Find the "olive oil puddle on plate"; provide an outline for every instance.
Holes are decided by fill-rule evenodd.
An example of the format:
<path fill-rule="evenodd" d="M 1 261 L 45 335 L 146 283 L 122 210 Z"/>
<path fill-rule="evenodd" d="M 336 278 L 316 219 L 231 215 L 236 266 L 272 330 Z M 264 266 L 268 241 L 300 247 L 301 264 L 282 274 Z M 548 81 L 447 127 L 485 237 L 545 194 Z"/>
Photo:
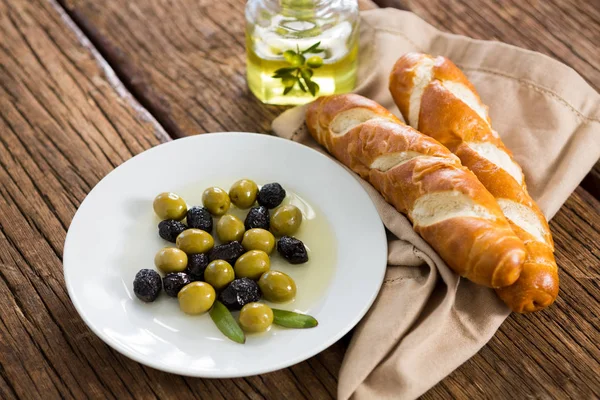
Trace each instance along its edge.
<path fill-rule="evenodd" d="M 303 264 L 293 265 L 280 256 L 275 248 L 270 256 L 271 262 L 270 269 L 284 272 L 294 279 L 297 287 L 296 297 L 293 301 L 286 303 L 271 303 L 263 299 L 260 300 L 271 307 L 309 314 L 317 307 L 324 297 L 334 275 L 337 255 L 337 245 L 334 233 L 326 217 L 315 204 L 286 188 L 286 182 L 280 182 L 288 194 L 282 203 L 297 206 L 301 210 L 303 218 L 301 226 L 294 236 L 303 241 L 308 251 L 309 261 Z M 189 323 L 194 322 L 195 326 L 193 334 L 219 340 L 212 329 L 203 331 L 207 324 L 213 324 L 207 313 L 200 316 L 188 316 L 179 310 L 177 299 L 169 297 L 162 292 L 156 302 L 148 305 L 156 307 L 155 311 L 148 310 L 153 316 L 153 322 L 169 330 L 182 332 L 190 328 Z M 205 189 L 212 186 L 218 186 L 228 192 L 231 185 L 239 179 L 200 181 L 196 184 L 182 187 L 165 188 L 165 191 L 173 191 L 182 197 L 189 207 L 202 205 L 202 194 Z M 158 235 L 156 226 L 160 221 L 152 211 L 152 199 L 148 199 L 150 222 L 155 228 L 142 236 L 147 237 L 151 235 L 153 239 L 147 241 L 147 252 L 153 256 L 161 247 L 176 246 L 161 239 Z M 233 204 L 226 214 L 232 214 L 244 221 L 248 210 L 237 209 Z M 216 245 L 221 244 L 216 235 L 217 216 L 214 220 L 213 236 Z M 274 327 L 267 334 L 276 332 L 280 328 Z M 267 182 L 256 181 L 259 187 Z M 152 265 L 137 268 L 156 268 Z M 146 221 L 139 224 L 148 228 Z M 252 334 L 248 336 L 262 336 L 265 334 Z M 201 326 L 196 325 L 202 320 Z M 234 313 L 236 320 L 238 313 Z M 228 339 L 221 335 L 224 340 Z M 181 317 L 187 320 L 182 321 Z"/>

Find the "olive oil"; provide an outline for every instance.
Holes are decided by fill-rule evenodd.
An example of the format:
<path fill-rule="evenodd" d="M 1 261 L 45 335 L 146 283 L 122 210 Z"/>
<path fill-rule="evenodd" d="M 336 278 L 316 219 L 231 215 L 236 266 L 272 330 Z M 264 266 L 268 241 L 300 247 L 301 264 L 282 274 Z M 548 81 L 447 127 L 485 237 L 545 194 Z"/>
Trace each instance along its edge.
<path fill-rule="evenodd" d="M 247 77 L 248 85 L 253 94 L 264 103 L 286 105 L 304 104 L 312 100 L 317 96 L 348 92 L 354 88 L 356 80 L 358 50 L 358 9 L 356 0 L 249 0 L 246 7 L 246 31 Z"/>
<path fill-rule="evenodd" d="M 247 75 L 248 85 L 253 94 L 264 103 L 284 105 L 292 105 L 303 104 L 312 100 L 313 96 L 307 92 L 303 92 L 297 84 L 288 94 L 283 94 L 285 87 L 280 79 L 272 77 L 277 69 L 290 66 L 283 58 L 274 60 L 270 60 L 259 57 L 252 47 L 252 38 L 247 39 Z M 350 92 L 355 87 L 357 63 L 358 45 L 356 41 L 352 48 L 341 58 L 332 62 L 325 60 L 322 66 L 314 71 L 312 80 L 318 84 L 320 88 L 317 96 Z"/>
<path fill-rule="evenodd" d="M 299 208 L 303 216 L 302 222 L 298 231 L 294 236 L 303 241 L 308 251 L 309 262 L 298 265 L 291 264 L 286 260 L 274 249 L 270 256 L 270 270 L 277 270 L 285 273 L 294 279 L 297 287 L 297 291 L 295 299 L 287 303 L 270 303 L 263 299 L 260 301 L 276 308 L 310 314 L 316 305 L 324 298 L 336 272 L 337 252 L 337 244 L 334 232 L 325 214 L 315 204 L 288 190 L 282 205 L 290 204 Z M 202 194 L 205 188 L 216 185 L 227 191 L 238 178 L 229 179 L 213 179 L 190 186 L 176 188 L 176 192 L 187 201 L 189 206 L 201 204 Z M 231 214 L 244 221 L 248 211 L 237 208 L 232 204 L 226 214 Z M 163 246 L 164 242 L 154 234 L 158 220 L 151 218 L 153 227 L 149 230 Z M 215 245 L 221 244 L 213 230 Z M 213 224 L 215 228 L 220 217 L 215 217 Z M 256 182 L 260 185 L 263 181 L 257 179 Z M 161 248 L 157 244 L 154 248 Z M 282 182 L 283 187 L 286 183 Z"/>

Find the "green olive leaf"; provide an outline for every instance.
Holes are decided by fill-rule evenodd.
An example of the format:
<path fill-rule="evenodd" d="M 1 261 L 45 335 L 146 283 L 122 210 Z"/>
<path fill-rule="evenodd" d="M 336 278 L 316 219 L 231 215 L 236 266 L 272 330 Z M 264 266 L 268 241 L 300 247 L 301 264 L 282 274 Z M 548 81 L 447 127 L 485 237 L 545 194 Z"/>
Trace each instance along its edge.
<path fill-rule="evenodd" d="M 291 92 L 297 81 L 300 89 L 304 92 L 308 91 L 314 96 L 318 93 L 319 89 L 318 84 L 314 83 L 311 79 L 313 75 L 313 70 L 305 65 L 307 61 L 303 54 L 310 53 L 319 53 L 325 50 L 319 48 L 320 41 L 303 50 L 301 52 L 297 43 L 297 51 L 289 50 L 283 51 L 283 56 L 286 61 L 291 64 L 291 67 L 285 67 L 277 69 L 272 76 L 272 78 L 281 79 L 284 87 L 285 88 L 283 94 L 286 95 Z M 319 65 L 314 67 L 317 68 L 321 66 Z"/>
<path fill-rule="evenodd" d="M 310 80 L 313 75 L 313 73 L 312 69 L 308 68 L 302 68 L 300 71 L 301 76 L 306 80 Z"/>
<path fill-rule="evenodd" d="M 282 84 L 286 87 L 293 87 L 298 79 L 296 76 L 294 76 L 290 75 L 283 78 L 282 79 Z"/>
<path fill-rule="evenodd" d="M 289 86 L 285 87 L 283 94 L 286 95 L 293 89 L 293 85 L 291 86 Z"/>
<path fill-rule="evenodd" d="M 272 78 L 279 78 L 283 79 L 290 78 L 294 78 L 294 75 L 290 74 L 292 73 L 277 73 L 273 75 L 272 74 Z"/>
<path fill-rule="evenodd" d="M 245 335 L 243 331 L 227 308 L 227 307 L 217 300 L 210 311 L 209 314 L 217 327 L 224 335 L 233 341 L 241 344 L 245 343 Z"/>
<path fill-rule="evenodd" d="M 319 41 L 303 51 L 302 50 L 303 55 L 305 53 L 318 53 L 323 51 L 323 50 L 318 48 L 319 44 L 320 46 L 320 41 Z"/>
<path fill-rule="evenodd" d="M 305 86 L 302 82 L 301 79 L 298 79 L 298 83 L 300 88 L 303 92 L 307 92 L 307 90 Z"/>
<path fill-rule="evenodd" d="M 290 73 L 294 72 L 298 68 L 294 67 L 283 67 L 274 71 L 275 74 L 279 74 Z"/>
<path fill-rule="evenodd" d="M 306 81 L 305 79 L 309 92 L 311 93 L 313 97 L 318 93 L 320 88 L 318 84 L 315 82 L 311 80 Z"/>
<path fill-rule="evenodd" d="M 273 323 L 277 325 L 285 327 L 290 328 L 302 329 L 315 327 L 318 325 L 318 321 L 313 317 L 309 315 L 301 314 L 295 312 L 277 309 L 272 309 L 274 317 Z"/>

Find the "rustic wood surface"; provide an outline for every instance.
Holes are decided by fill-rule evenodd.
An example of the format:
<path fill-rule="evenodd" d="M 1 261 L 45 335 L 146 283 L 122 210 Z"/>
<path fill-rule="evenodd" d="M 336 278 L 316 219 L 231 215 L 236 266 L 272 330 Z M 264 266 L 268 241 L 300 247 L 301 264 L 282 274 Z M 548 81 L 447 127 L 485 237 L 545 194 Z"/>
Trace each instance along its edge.
<path fill-rule="evenodd" d="M 177 377 L 142 366 L 111 350 L 86 328 L 69 301 L 62 275 L 62 248 L 67 227 L 79 203 L 99 179 L 130 156 L 172 137 L 222 130 L 269 131 L 270 123 L 282 108 L 263 106 L 247 92 L 244 75 L 243 0 L 218 2 L 182 0 L 138 1 L 64 1 L 62 5 L 109 63 L 103 61 L 54 0 L 0 0 L 0 116 L 0 353 L 0 398 L 225 398 L 230 399 L 335 398 L 338 372 L 347 344 L 347 338 L 309 360 L 285 370 L 246 379 L 208 380 Z M 512 315 L 486 347 L 423 397 L 428 398 L 466 397 L 523 398 L 600 398 L 600 303 L 600 202 L 580 186 L 551 223 L 561 272 L 562 295 L 550 310 L 526 316 Z M 570 64 L 598 89 L 600 78 L 593 57 L 597 53 L 599 12 L 588 2 L 483 3 L 484 8 L 467 8 L 459 2 L 442 3 L 421 1 L 394 4 L 411 9 L 439 28 L 476 37 L 493 38 L 545 52 Z M 112 66 L 125 87 L 112 75 Z M 545 14 L 537 14 L 536 6 L 543 7 Z"/>
<path fill-rule="evenodd" d="M 3 39 L 0 48 L 0 189 L 0 399 L 107 398 L 254 399 L 302 396 L 309 398 L 331 398 L 335 395 L 337 374 L 345 346 L 343 342 L 334 345 L 330 350 L 292 368 L 266 375 L 244 379 L 216 380 L 187 379 L 150 369 L 130 360 L 109 348 L 86 327 L 70 302 L 63 279 L 61 258 L 66 231 L 78 205 L 101 178 L 131 156 L 170 138 L 152 116 L 135 101 L 126 90 L 116 82 L 109 67 L 90 51 L 86 40 L 65 23 L 56 4 L 45 0 L 18 1 L 0 0 L 0 35 Z"/>

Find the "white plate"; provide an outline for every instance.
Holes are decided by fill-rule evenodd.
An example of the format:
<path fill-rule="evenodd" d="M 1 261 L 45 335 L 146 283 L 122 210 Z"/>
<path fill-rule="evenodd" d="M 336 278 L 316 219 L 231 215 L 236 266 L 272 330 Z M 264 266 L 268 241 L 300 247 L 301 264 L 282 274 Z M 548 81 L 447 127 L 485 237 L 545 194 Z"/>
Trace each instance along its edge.
<path fill-rule="evenodd" d="M 384 276 L 387 252 L 384 228 L 369 197 L 352 175 L 328 158 L 309 148 L 290 141 L 264 135 L 241 133 L 220 133 L 194 136 L 160 145 L 134 157 L 106 176 L 86 197 L 73 219 L 66 238 L 64 253 L 64 273 L 69 294 L 78 312 L 95 334 L 119 352 L 139 362 L 158 369 L 182 375 L 217 378 L 246 376 L 274 371 L 302 361 L 325 349 L 343 336 L 362 318 L 376 297 Z M 180 192 L 189 205 L 200 205 L 199 195 L 207 186 L 222 185 L 227 190 L 233 181 L 246 176 L 262 184 L 276 181 L 320 210 L 333 232 L 337 245 L 332 258 L 332 277 L 320 292 L 312 298 L 302 297 L 302 285 L 298 284 L 299 309 L 317 317 L 319 327 L 303 330 L 276 328 L 262 335 L 250 335 L 243 346 L 225 338 L 216 328 L 208 315 L 188 316 L 178 310 L 177 301 L 162 294 L 155 303 L 146 304 L 138 300 L 132 292 L 132 280 L 140 268 L 153 268 L 153 257 L 157 250 L 169 244 L 158 237 L 156 225 L 158 221 L 152 211 L 152 199 L 162 191 Z M 313 253 L 306 275 L 318 279 L 321 275 L 318 257 Z M 303 238 L 299 233 L 301 239 L 316 246 L 319 238 Z M 280 308 L 297 309 L 295 303 Z"/>

